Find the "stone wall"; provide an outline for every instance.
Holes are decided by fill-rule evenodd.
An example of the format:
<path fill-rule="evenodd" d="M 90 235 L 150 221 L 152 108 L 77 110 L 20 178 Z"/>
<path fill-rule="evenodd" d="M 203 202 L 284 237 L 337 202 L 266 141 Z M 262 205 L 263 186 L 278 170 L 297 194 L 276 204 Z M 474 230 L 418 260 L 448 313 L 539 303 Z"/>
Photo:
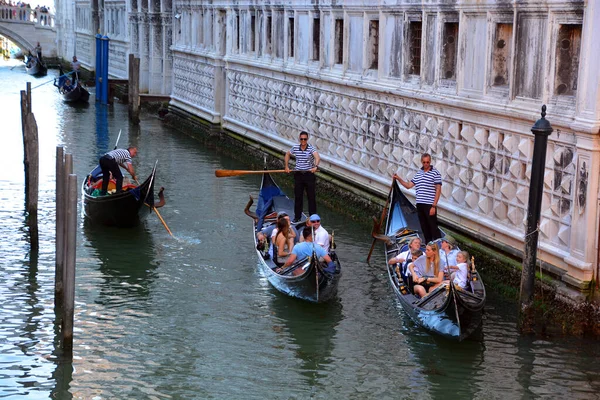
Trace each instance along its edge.
<path fill-rule="evenodd" d="M 371 1 L 279 1 L 209 1 L 173 1 L 173 105 L 283 152 L 295 141 L 300 130 L 308 130 L 323 159 L 322 166 L 339 177 L 384 194 L 394 171 L 411 178 L 420 166 L 420 154 L 428 151 L 444 177 L 440 213 L 443 219 L 487 241 L 520 250 L 523 244 L 533 144 L 530 128 L 538 118 L 542 104 L 548 104 L 548 118 L 556 130 L 550 137 L 544 182 L 539 258 L 567 283 L 580 287 L 592 279 L 597 265 L 598 199 L 598 129 L 600 125 L 598 97 L 598 44 L 592 40 L 597 29 L 591 22 L 600 15 L 600 4 L 580 1 L 531 1 L 524 4 L 495 0 L 472 2 L 430 1 L 425 8 L 420 1 L 379 1 L 376 8 Z"/>

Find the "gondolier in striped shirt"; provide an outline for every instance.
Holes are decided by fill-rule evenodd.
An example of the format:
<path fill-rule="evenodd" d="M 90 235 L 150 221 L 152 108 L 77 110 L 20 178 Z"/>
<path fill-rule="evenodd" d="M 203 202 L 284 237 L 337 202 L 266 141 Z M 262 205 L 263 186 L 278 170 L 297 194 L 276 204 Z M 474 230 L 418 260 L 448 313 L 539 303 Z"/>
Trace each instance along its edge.
<path fill-rule="evenodd" d="M 137 147 L 130 147 L 127 149 L 115 149 L 103 155 L 99 161 L 103 176 L 102 188 L 101 195 L 106 195 L 110 179 L 110 173 L 116 180 L 116 192 L 118 193 L 122 191 L 123 176 L 120 170 L 120 166 L 127 170 L 136 182 L 137 180 L 131 159 L 137 155 Z"/>
<path fill-rule="evenodd" d="M 442 181 L 440 172 L 431 165 L 431 157 L 427 152 L 421 156 L 422 167 L 413 178 L 411 181 L 406 181 L 394 173 L 394 179 L 398 180 L 404 187 L 408 189 L 416 186 L 416 204 L 417 212 L 424 237 L 426 243 L 439 238 L 441 235 L 438 227 L 437 214 L 437 204 L 440 198 Z"/>
<path fill-rule="evenodd" d="M 302 214 L 304 191 L 306 191 L 308 200 L 309 216 L 317 212 L 315 191 L 316 187 L 316 178 L 315 173 L 320 162 L 320 157 L 316 150 L 312 145 L 308 143 L 309 134 L 303 130 L 299 135 L 299 144 L 295 145 L 286 153 L 284 161 L 286 174 L 290 172 L 289 165 L 290 156 L 294 156 L 296 160 L 296 166 L 294 170 L 294 178 L 295 182 L 294 189 L 295 200 L 294 207 L 294 218 L 293 223 L 300 222 Z"/>

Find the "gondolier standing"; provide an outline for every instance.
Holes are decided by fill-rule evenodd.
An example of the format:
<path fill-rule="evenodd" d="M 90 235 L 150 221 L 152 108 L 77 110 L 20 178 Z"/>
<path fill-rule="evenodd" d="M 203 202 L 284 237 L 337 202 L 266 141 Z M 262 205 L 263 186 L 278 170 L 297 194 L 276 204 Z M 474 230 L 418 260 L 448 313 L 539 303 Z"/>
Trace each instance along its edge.
<path fill-rule="evenodd" d="M 438 226 L 437 215 L 437 204 L 440 198 L 442 181 L 440 172 L 431 165 L 431 157 L 428 153 L 424 153 L 421 158 L 422 167 L 411 181 L 406 181 L 394 173 L 394 179 L 398 180 L 404 187 L 408 189 L 416 186 L 416 204 L 417 212 L 424 237 L 426 243 L 438 238 L 441 236 Z"/>
<path fill-rule="evenodd" d="M 308 201 L 309 215 L 316 214 L 317 211 L 315 190 L 316 186 L 316 178 L 315 173 L 320 162 L 320 157 L 316 150 L 312 145 L 308 143 L 309 134 L 303 130 L 299 135 L 299 144 L 295 145 L 286 153 L 284 161 L 286 174 L 290 172 L 289 165 L 290 156 L 293 155 L 296 160 L 296 166 L 294 170 L 294 178 L 295 182 L 294 189 L 295 200 L 294 207 L 294 218 L 293 223 L 299 222 L 302 215 L 304 191 L 306 191 Z"/>
<path fill-rule="evenodd" d="M 103 176 L 102 188 L 101 195 L 106 195 L 109 183 L 111 172 L 116 181 L 116 192 L 118 193 L 122 191 L 123 176 L 120 170 L 120 166 L 127 170 L 132 175 L 133 179 L 137 181 L 131 159 L 137 155 L 137 147 L 130 147 L 127 149 L 116 149 L 109 152 L 102 156 L 99 161 Z"/>

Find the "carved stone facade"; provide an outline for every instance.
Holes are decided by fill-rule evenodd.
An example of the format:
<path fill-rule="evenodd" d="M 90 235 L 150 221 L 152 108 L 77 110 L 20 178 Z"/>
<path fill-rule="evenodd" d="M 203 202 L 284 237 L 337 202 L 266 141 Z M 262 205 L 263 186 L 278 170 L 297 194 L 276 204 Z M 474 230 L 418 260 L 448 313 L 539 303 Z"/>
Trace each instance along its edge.
<path fill-rule="evenodd" d="M 307 1 L 174 1 L 174 83 L 172 104 L 283 152 L 289 148 L 301 130 L 309 130 L 328 171 L 359 185 L 385 192 L 394 171 L 411 178 L 420 166 L 420 154 L 429 152 L 444 178 L 440 211 L 442 218 L 487 241 L 519 250 L 523 248 L 533 144 L 530 128 L 539 117 L 541 105 L 548 104 L 548 117 L 555 130 L 550 137 L 546 167 L 538 257 L 566 282 L 579 287 L 594 278 L 597 266 L 599 148 L 600 106 L 598 99 L 600 45 L 592 39 L 599 29 L 592 23 L 600 17 L 600 3 L 577 1 L 530 1 L 525 4 L 495 0 L 472 2 L 446 1 L 417 2 L 405 0 L 383 1 L 352 0 L 311 2 Z"/>
<path fill-rule="evenodd" d="M 59 55 L 70 61 L 74 53 L 86 68 L 94 70 L 96 57 L 95 36 L 99 33 L 110 38 L 109 51 L 109 78 L 128 78 L 128 54 L 132 53 L 141 59 L 140 88 L 141 93 L 162 94 L 170 94 L 172 83 L 172 55 L 170 49 L 172 38 L 172 21 L 171 0 L 152 1 L 144 0 L 108 0 L 100 2 L 92 0 L 78 0 L 74 2 L 56 1 L 59 45 Z"/>

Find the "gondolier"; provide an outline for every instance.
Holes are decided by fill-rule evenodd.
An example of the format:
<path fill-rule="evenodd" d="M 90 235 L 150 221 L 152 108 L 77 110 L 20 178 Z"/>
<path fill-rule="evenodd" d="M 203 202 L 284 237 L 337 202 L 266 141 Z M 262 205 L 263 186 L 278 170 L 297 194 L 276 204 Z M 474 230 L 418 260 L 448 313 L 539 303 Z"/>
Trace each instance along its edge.
<path fill-rule="evenodd" d="M 103 179 L 101 193 L 101 195 L 106 195 L 110 179 L 110 173 L 116 180 L 116 194 L 122 191 L 123 176 L 120 170 L 120 166 L 127 170 L 132 175 L 133 179 L 137 181 L 131 159 L 137 155 L 137 147 L 130 147 L 127 149 L 116 149 L 107 153 L 100 158 L 99 163 L 102 171 Z"/>
<path fill-rule="evenodd" d="M 289 165 L 290 156 L 294 156 L 296 160 L 296 166 L 294 170 L 294 181 L 295 179 L 294 192 L 295 199 L 294 206 L 294 218 L 293 223 L 300 222 L 302 215 L 304 191 L 306 191 L 308 200 L 309 216 L 317 212 L 315 191 L 316 187 L 316 178 L 315 173 L 320 162 L 320 157 L 316 150 L 312 145 L 308 143 L 309 134 L 303 130 L 299 135 L 299 144 L 295 145 L 286 153 L 284 161 L 286 174 L 290 172 Z"/>
<path fill-rule="evenodd" d="M 419 220 L 424 237 L 426 243 L 441 237 L 437 219 L 437 204 L 440 198 L 442 181 L 440 172 L 431 165 L 431 157 L 428 153 L 424 153 L 421 157 L 422 167 L 413 178 L 411 181 L 406 181 L 394 173 L 394 179 L 398 180 L 404 187 L 408 189 L 416 186 L 416 206 Z"/>

